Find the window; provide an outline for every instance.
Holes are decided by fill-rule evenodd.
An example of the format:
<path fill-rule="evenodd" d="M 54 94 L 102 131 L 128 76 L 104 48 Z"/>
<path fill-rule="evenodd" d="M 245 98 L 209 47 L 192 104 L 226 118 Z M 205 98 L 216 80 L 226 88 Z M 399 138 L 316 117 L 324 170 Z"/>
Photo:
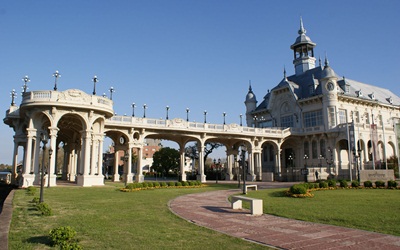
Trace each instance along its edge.
<path fill-rule="evenodd" d="M 326 158 L 326 150 L 325 141 L 326 140 L 322 139 L 320 141 L 320 155 L 324 158 Z"/>
<path fill-rule="evenodd" d="M 314 139 L 312 142 L 312 157 L 313 159 L 317 159 L 318 157 L 317 147 L 317 143 Z"/>
<path fill-rule="evenodd" d="M 339 109 L 339 123 L 342 124 L 343 124 L 347 122 L 347 117 L 346 119 L 347 114 L 347 110 L 341 109 Z"/>
<path fill-rule="evenodd" d="M 290 127 L 294 127 L 293 118 L 293 117 L 294 116 L 291 115 L 287 116 L 281 117 L 281 127 L 285 128 Z"/>
<path fill-rule="evenodd" d="M 311 127 L 324 125 L 323 124 L 322 110 L 316 110 L 318 111 L 313 111 L 304 113 L 304 127 Z"/>
<path fill-rule="evenodd" d="M 328 108 L 329 122 L 329 126 L 332 127 L 336 126 L 336 116 L 335 107 L 330 107 Z"/>
<path fill-rule="evenodd" d="M 310 157 L 309 150 L 309 143 L 310 142 L 306 141 L 304 143 L 304 155 L 308 155 L 306 156 Z"/>

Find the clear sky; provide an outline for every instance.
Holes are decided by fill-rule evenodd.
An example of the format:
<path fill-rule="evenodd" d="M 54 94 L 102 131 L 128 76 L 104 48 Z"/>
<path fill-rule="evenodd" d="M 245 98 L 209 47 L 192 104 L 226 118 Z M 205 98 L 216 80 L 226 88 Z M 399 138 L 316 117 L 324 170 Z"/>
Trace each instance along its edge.
<path fill-rule="evenodd" d="M 28 75 L 31 80 L 29 90 L 52 89 L 54 84 L 53 72 L 57 69 L 61 75 L 57 86 L 60 91 L 73 88 L 80 89 L 90 94 L 93 89 L 92 76 L 98 76 L 97 92 L 100 96 L 112 86 L 117 90 L 113 95 L 115 113 L 128 115 L 132 114 L 131 103 L 136 102 L 136 115 L 143 115 L 143 104 L 147 104 L 146 117 L 165 118 L 165 106 L 170 105 L 169 118 L 186 118 L 185 108 L 190 108 L 190 121 L 203 121 L 203 111 L 208 110 L 207 120 L 211 123 L 223 123 L 222 113 L 227 112 L 226 123 L 239 123 L 239 113 L 245 113 L 244 101 L 250 79 L 258 101 L 283 78 L 283 68 L 286 67 L 288 76 L 294 74 L 293 53 L 290 49 L 298 34 L 300 16 L 302 16 L 307 34 L 316 44 L 315 54 L 323 59 L 326 53 L 335 72 L 348 78 L 390 89 L 400 96 L 399 80 L 400 66 L 400 0 L 285 1 L 247 0 L 146 0 L 141 1 L 125 0 L 116 1 L 88 0 L 51 1 L 3 0 L 0 4 L 0 104 L 4 115 L 11 102 L 10 91 L 15 88 L 20 94 L 23 75 Z M 0 163 L 12 163 L 13 136 L 12 129 L 3 124 L 0 128 Z M 21 95 L 15 101 L 20 104 Z"/>

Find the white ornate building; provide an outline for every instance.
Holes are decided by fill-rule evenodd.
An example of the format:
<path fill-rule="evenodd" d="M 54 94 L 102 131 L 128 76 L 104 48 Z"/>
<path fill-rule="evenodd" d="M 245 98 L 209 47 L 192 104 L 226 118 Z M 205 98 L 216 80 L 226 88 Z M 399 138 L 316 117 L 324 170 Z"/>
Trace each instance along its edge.
<path fill-rule="evenodd" d="M 273 127 L 290 128 L 291 136 L 286 138 L 279 149 L 273 144 L 267 143 L 263 145 L 263 173 L 275 173 L 275 179 L 286 180 L 305 180 L 300 171 L 306 167 L 309 171 L 308 180 L 315 180 L 316 170 L 320 178 L 355 178 L 358 169 L 373 169 L 386 168 L 389 157 L 398 155 L 398 144 L 395 129 L 395 125 L 400 117 L 400 98 L 389 90 L 339 76 L 330 66 L 326 57 L 323 66 L 320 59 L 317 66 L 314 54 L 314 48 L 316 44 L 307 36 L 301 19 L 300 24 L 299 35 L 290 47 L 293 51 L 295 74 L 287 77 L 285 69 L 283 79 L 265 95 L 259 105 L 250 85 L 245 101 L 247 125 L 262 128 Z M 276 153 L 278 149 L 281 162 L 281 171 L 276 171 Z"/>

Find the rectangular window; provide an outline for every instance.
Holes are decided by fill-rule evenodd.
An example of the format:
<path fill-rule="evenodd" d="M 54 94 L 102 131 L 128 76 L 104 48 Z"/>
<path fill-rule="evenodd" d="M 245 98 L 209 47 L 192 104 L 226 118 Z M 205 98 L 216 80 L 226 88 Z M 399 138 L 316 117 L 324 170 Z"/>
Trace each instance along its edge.
<path fill-rule="evenodd" d="M 312 127 L 319 126 L 323 125 L 323 121 L 322 110 L 315 110 L 317 111 L 313 111 L 304 113 L 304 127 Z"/>
<path fill-rule="evenodd" d="M 345 124 L 347 121 L 347 110 L 341 109 L 339 109 L 339 124 Z"/>
<path fill-rule="evenodd" d="M 330 107 L 328 108 L 329 122 L 329 127 L 333 127 L 336 126 L 336 116 L 335 107 Z"/>
<path fill-rule="evenodd" d="M 281 117 L 280 122 L 281 123 L 280 127 L 286 128 L 289 127 L 294 127 L 293 118 L 293 117 L 294 116 L 291 115 L 287 116 Z"/>

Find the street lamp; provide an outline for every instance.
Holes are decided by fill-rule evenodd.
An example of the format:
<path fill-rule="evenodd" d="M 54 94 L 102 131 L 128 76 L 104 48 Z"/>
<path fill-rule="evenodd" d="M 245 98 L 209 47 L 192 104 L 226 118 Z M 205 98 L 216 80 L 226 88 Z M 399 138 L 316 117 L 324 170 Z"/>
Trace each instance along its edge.
<path fill-rule="evenodd" d="M 207 123 L 206 117 L 207 115 L 207 111 L 205 109 L 204 114 L 204 123 Z"/>
<path fill-rule="evenodd" d="M 170 108 L 167 104 L 166 109 L 166 120 L 170 119 L 169 118 L 169 110 Z"/>
<path fill-rule="evenodd" d="M 216 172 L 216 183 L 217 185 L 218 181 L 219 167 L 221 163 L 221 158 L 220 160 L 219 158 L 217 163 L 215 158 L 214 161 L 214 165 Z"/>
<path fill-rule="evenodd" d="M 61 76 L 57 70 L 56 70 L 54 74 L 53 73 L 53 77 L 55 77 L 55 82 L 54 89 L 56 92 L 57 88 L 57 80 L 60 76 L 61 78 Z"/>
<path fill-rule="evenodd" d="M 241 147 L 241 149 L 242 165 L 243 184 L 243 194 L 247 194 L 246 189 L 246 169 L 245 171 L 246 166 L 245 159 L 246 148 L 243 144 Z"/>
<path fill-rule="evenodd" d="M 135 115 L 135 107 L 136 107 L 135 103 L 132 103 L 131 108 L 132 106 L 132 117 L 136 116 Z"/>
<path fill-rule="evenodd" d="M 48 181 L 47 186 L 49 189 L 50 185 L 50 170 L 51 158 L 53 151 L 53 150 L 51 147 L 49 150 L 49 156 L 48 171 Z"/>
<path fill-rule="evenodd" d="M 240 119 L 240 126 L 242 126 L 242 114 L 239 115 Z"/>
<path fill-rule="evenodd" d="M 27 75 L 23 78 L 22 79 L 24 82 L 24 84 L 22 88 L 23 90 L 22 94 L 26 93 L 26 92 L 28 88 L 27 83 L 31 81 L 30 80 L 28 76 Z"/>
<path fill-rule="evenodd" d="M 223 124 L 225 125 L 226 124 L 225 120 L 226 114 L 226 112 L 223 112 Z"/>
<path fill-rule="evenodd" d="M 307 182 L 308 169 L 307 166 L 307 161 L 309 158 L 307 154 L 305 154 L 304 157 L 304 162 L 305 160 L 304 164 L 304 168 L 305 170 L 304 169 L 305 182 Z"/>
<path fill-rule="evenodd" d="M 186 120 L 188 123 L 189 119 L 189 110 L 190 112 L 189 108 L 186 108 Z"/>
<path fill-rule="evenodd" d="M 116 90 L 112 87 L 111 86 L 109 90 L 110 92 L 110 100 L 112 100 L 112 96 L 115 91 Z"/>
<path fill-rule="evenodd" d="M 17 93 L 16 93 L 15 89 L 12 89 L 11 93 L 10 91 L 12 101 L 11 99 L 11 106 L 14 106 L 15 104 L 15 98 L 17 97 Z"/>
<path fill-rule="evenodd" d="M 146 110 L 147 106 L 145 103 L 143 106 L 144 113 L 143 114 L 143 118 L 147 117 L 146 116 Z"/>
<path fill-rule="evenodd" d="M 45 155 L 46 145 L 48 141 L 48 138 L 46 134 L 41 132 L 40 139 L 43 145 L 42 150 L 42 159 L 41 176 L 40 191 L 40 195 L 39 202 L 42 203 L 44 202 L 43 194 L 44 180 L 44 173 Z"/>
<path fill-rule="evenodd" d="M 328 146 L 328 150 L 330 158 L 329 161 L 327 158 L 326 160 L 326 164 L 327 162 L 329 169 L 329 171 L 330 173 L 333 162 L 333 153 L 331 148 L 329 147 Z"/>
<path fill-rule="evenodd" d="M 97 76 L 94 76 L 92 80 L 94 84 L 93 95 L 96 95 L 96 84 L 98 81 L 98 80 Z"/>

